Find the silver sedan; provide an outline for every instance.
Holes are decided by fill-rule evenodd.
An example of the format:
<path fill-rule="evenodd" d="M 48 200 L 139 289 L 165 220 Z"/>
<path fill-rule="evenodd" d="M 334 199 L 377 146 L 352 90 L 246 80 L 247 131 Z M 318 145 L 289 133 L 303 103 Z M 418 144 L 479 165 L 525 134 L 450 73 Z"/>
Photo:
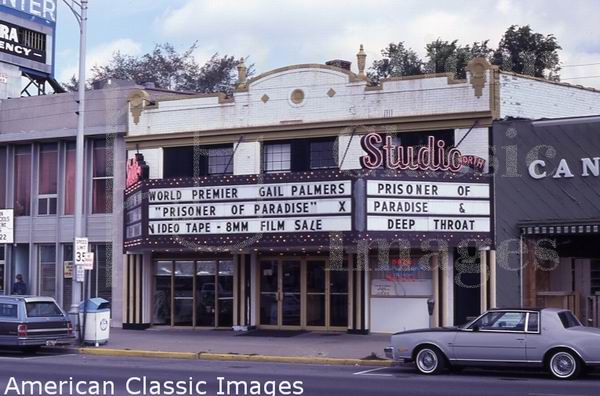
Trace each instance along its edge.
<path fill-rule="evenodd" d="M 572 379 L 577 377 L 585 367 L 600 366 L 600 329 L 584 327 L 570 311 L 554 308 L 544 309 L 496 309 L 488 311 L 473 321 L 461 327 L 424 329 L 407 331 L 394 334 L 391 338 L 391 346 L 385 348 L 386 356 L 396 361 L 414 362 L 420 373 L 427 374 L 436 374 L 448 367 L 474 366 L 525 365 L 545 368 L 557 379 Z"/>

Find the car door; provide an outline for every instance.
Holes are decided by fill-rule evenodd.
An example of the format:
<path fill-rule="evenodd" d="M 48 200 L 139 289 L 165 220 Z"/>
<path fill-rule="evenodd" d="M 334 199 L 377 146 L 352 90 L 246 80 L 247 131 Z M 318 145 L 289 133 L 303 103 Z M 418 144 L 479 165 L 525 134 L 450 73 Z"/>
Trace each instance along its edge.
<path fill-rule="evenodd" d="M 452 346 L 453 354 L 453 359 L 468 361 L 526 361 L 525 332 L 526 312 L 512 311 L 492 311 L 485 314 L 472 324 L 458 332 Z"/>

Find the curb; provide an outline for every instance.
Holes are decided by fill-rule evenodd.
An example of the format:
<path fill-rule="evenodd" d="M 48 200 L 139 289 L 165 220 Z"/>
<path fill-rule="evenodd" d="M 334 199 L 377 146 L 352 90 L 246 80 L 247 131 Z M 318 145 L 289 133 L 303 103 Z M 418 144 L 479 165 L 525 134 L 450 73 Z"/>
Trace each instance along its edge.
<path fill-rule="evenodd" d="M 139 357 L 196 360 L 223 361 L 245 361 L 308 364 L 339 365 L 348 365 L 371 366 L 387 367 L 392 365 L 392 360 L 378 360 L 343 358 L 311 357 L 293 356 L 281 356 L 227 353 L 193 352 L 173 352 L 121 349 L 99 348 L 89 348 L 85 347 L 74 349 L 81 354 L 104 356 Z"/>

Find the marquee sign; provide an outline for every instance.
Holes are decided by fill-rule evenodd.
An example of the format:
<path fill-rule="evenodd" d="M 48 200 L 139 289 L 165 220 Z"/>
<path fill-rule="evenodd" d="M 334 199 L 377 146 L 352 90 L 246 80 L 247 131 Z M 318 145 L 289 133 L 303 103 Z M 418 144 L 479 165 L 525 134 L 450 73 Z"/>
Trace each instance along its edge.
<path fill-rule="evenodd" d="M 361 145 L 366 154 L 359 159 L 362 167 L 368 169 L 372 169 L 385 168 L 395 170 L 445 171 L 454 172 L 458 172 L 462 168 L 463 162 L 461 151 L 456 148 L 447 148 L 443 140 L 437 140 L 432 136 L 429 135 L 427 145 L 417 149 L 411 146 L 394 145 L 392 136 L 387 135 L 384 137 L 377 133 L 371 133 L 364 135 L 361 139 Z"/>
<path fill-rule="evenodd" d="M 181 235 L 271 233 L 352 231 L 351 180 L 300 183 L 278 183 L 176 188 L 153 188 L 148 191 L 148 235 Z"/>
<path fill-rule="evenodd" d="M 489 185 L 484 183 L 437 182 L 381 180 L 367 180 L 367 230 L 372 231 L 405 231 L 428 232 L 490 232 L 490 216 Z"/>
<path fill-rule="evenodd" d="M 137 152 L 134 157 L 129 159 L 127 162 L 126 179 L 126 187 L 130 187 L 138 182 L 149 178 L 149 167 L 144 160 L 143 154 Z"/>

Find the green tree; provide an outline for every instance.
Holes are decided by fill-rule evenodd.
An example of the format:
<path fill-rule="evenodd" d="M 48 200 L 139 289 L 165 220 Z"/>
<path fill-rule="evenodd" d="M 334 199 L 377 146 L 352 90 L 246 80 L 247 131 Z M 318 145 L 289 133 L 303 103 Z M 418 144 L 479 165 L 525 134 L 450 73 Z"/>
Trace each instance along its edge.
<path fill-rule="evenodd" d="M 493 55 L 493 63 L 499 66 L 502 70 L 544 78 L 558 80 L 560 71 L 558 50 L 562 49 L 554 35 L 544 35 L 540 33 L 533 32 L 529 25 L 522 26 L 512 25 L 507 29 L 502 38 L 497 49 Z"/>
<path fill-rule="evenodd" d="M 229 94 L 233 91 L 236 79 L 236 68 L 239 62 L 232 56 L 220 56 L 216 53 L 203 65 L 198 64 L 192 53 L 197 49 L 197 43 L 192 44 L 186 51 L 178 52 L 171 43 L 157 44 L 151 52 L 138 56 L 133 56 L 116 51 L 106 65 L 95 65 L 92 69 L 91 83 L 109 78 L 132 80 L 139 84 L 153 81 L 158 88 L 182 91 L 190 91 L 207 93 L 212 92 L 224 92 Z M 76 90 L 77 79 L 73 76 L 70 81 L 62 84 L 67 90 Z M 253 65 L 249 65 L 247 75 L 252 75 L 254 71 Z"/>
<path fill-rule="evenodd" d="M 415 75 L 422 74 L 423 62 L 414 50 L 405 47 L 404 42 L 391 43 L 381 51 L 382 59 L 374 61 L 368 72 L 368 78 L 376 84 L 382 79 L 389 77 Z"/>
<path fill-rule="evenodd" d="M 469 61 L 475 57 L 482 57 L 489 59 L 494 50 L 488 47 L 488 40 L 479 42 L 475 42 L 471 45 L 462 46 L 458 44 L 458 40 L 448 41 L 444 41 L 439 38 L 426 45 L 426 52 L 428 60 L 424 68 L 427 73 L 445 73 L 449 72 L 454 73 L 456 77 L 462 79 L 466 78 L 466 67 Z"/>

